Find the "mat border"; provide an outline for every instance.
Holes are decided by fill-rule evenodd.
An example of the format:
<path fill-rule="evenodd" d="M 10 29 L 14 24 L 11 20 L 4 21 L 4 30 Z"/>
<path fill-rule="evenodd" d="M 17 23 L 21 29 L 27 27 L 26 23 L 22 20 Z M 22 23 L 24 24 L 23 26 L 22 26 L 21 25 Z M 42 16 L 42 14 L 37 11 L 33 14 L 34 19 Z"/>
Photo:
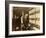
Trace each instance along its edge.
<path fill-rule="evenodd" d="M 29 36 L 36 36 L 45 35 L 45 3 L 39 2 L 31 2 L 19 1 L 5 1 L 5 37 L 17 37 Z M 8 18 L 9 14 L 8 11 L 10 2 L 12 4 L 18 3 L 25 4 L 34 4 L 43 5 L 43 33 L 31 34 L 19 35 L 9 35 L 11 36 L 7 35 L 9 34 L 8 29 L 8 22 L 9 16 Z"/>

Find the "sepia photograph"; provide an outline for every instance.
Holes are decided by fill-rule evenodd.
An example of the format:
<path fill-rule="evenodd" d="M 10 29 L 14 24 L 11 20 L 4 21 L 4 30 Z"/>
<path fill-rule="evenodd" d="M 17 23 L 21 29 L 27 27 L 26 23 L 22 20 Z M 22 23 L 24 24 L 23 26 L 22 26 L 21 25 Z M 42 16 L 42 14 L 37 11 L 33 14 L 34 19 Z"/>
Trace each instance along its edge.
<path fill-rule="evenodd" d="M 30 30 L 28 31 L 35 30 L 40 30 L 40 7 L 13 7 L 13 11 L 12 24 L 12 31 L 27 31 Z"/>

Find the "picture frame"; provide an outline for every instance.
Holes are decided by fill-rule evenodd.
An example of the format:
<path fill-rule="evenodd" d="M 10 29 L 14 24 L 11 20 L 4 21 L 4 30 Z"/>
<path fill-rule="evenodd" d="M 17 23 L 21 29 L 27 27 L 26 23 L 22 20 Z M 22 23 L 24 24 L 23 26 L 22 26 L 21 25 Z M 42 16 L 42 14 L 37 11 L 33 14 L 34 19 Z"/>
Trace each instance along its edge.
<path fill-rule="evenodd" d="M 45 3 L 42 3 L 42 2 L 24 2 L 24 1 L 23 2 L 22 1 L 20 2 L 20 1 L 5 1 L 5 37 L 40 36 L 40 35 L 45 35 Z M 24 9 L 24 10 L 27 10 L 27 7 L 29 9 L 30 8 L 31 9 L 31 8 L 34 9 L 35 7 L 40 7 L 40 14 L 41 16 L 40 16 L 40 19 L 41 21 L 40 22 L 41 24 L 40 28 L 41 30 L 39 31 L 36 29 L 37 30 L 36 32 L 34 31 L 31 32 L 31 31 L 28 30 L 26 31 L 26 30 L 24 30 L 23 29 L 21 30 L 19 29 L 19 30 L 15 30 L 13 29 L 13 25 L 12 24 L 14 24 L 14 23 L 13 23 L 14 21 L 13 20 L 12 21 L 10 21 L 12 17 L 13 18 L 14 17 L 14 14 L 13 14 L 14 12 L 13 12 L 15 10 L 17 9 L 17 11 L 15 13 L 18 16 L 19 15 L 21 17 L 21 15 L 23 15 L 23 14 L 21 14 L 20 12 L 19 13 L 17 12 L 18 11 L 18 9 L 20 10 L 21 9 L 21 11 Z M 17 24 L 20 24 L 17 22 Z M 34 23 L 34 21 L 32 21 Z M 18 27 L 16 29 L 18 29 Z M 34 17 L 34 16 L 31 16 Z M 18 21 L 21 22 L 18 20 Z M 11 9 L 13 9 L 11 10 Z M 34 14 L 32 13 L 32 14 Z M 10 15 L 12 15 L 10 16 Z M 28 16 L 29 17 L 29 15 Z M 36 9 L 37 10 L 37 9 Z M 13 11 L 12 10 L 13 10 Z M 12 11 L 12 12 L 11 11 Z M 27 13 L 26 13 L 27 14 Z M 28 13 L 29 14 L 29 13 Z M 36 13 L 35 13 L 36 14 Z M 16 18 L 16 17 L 15 17 Z M 33 18 L 34 19 L 34 18 Z M 28 19 L 29 20 L 29 19 Z M 13 22 L 12 21 L 13 21 Z M 23 23 L 23 22 L 22 22 Z M 26 22 L 27 23 L 27 22 Z M 15 24 L 16 24 L 16 23 Z M 37 24 L 37 23 L 36 23 Z M 24 24 L 25 25 L 25 24 Z M 38 24 L 39 25 L 39 24 Z M 11 26 L 10 25 L 11 25 Z M 12 27 L 11 26 L 12 26 Z M 10 29 L 10 30 L 9 30 Z M 12 31 L 11 30 L 12 30 Z M 15 32 L 16 31 L 16 32 Z M 41 31 L 41 32 L 40 32 Z"/>

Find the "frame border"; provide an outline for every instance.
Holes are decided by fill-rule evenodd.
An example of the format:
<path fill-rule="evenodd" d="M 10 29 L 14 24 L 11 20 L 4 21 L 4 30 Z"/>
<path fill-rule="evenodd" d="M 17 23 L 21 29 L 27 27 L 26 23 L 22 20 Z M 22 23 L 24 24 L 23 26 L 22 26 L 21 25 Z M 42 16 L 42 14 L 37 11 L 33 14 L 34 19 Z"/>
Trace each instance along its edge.
<path fill-rule="evenodd" d="M 39 2 L 28 2 L 22 1 L 24 2 L 20 1 L 5 1 L 5 37 L 7 38 L 8 37 L 18 37 L 29 36 L 36 36 L 45 35 L 45 3 Z M 12 4 L 13 2 L 13 4 L 17 3 L 26 4 L 34 4 L 43 5 L 43 33 L 32 34 L 28 34 L 16 35 L 9 35 L 11 36 L 7 35 L 9 34 L 8 28 L 8 24 L 9 20 L 8 22 L 9 16 L 9 12 L 8 11 L 10 2 Z"/>

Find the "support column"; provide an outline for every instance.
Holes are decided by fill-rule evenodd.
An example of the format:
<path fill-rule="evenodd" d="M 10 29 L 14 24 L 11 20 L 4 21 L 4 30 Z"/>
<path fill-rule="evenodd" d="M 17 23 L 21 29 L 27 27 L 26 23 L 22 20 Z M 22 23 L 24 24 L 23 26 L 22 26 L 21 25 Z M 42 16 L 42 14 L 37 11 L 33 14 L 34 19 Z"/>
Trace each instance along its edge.
<path fill-rule="evenodd" d="M 21 22 L 21 29 L 22 31 L 23 23 L 24 11 L 22 10 Z"/>

